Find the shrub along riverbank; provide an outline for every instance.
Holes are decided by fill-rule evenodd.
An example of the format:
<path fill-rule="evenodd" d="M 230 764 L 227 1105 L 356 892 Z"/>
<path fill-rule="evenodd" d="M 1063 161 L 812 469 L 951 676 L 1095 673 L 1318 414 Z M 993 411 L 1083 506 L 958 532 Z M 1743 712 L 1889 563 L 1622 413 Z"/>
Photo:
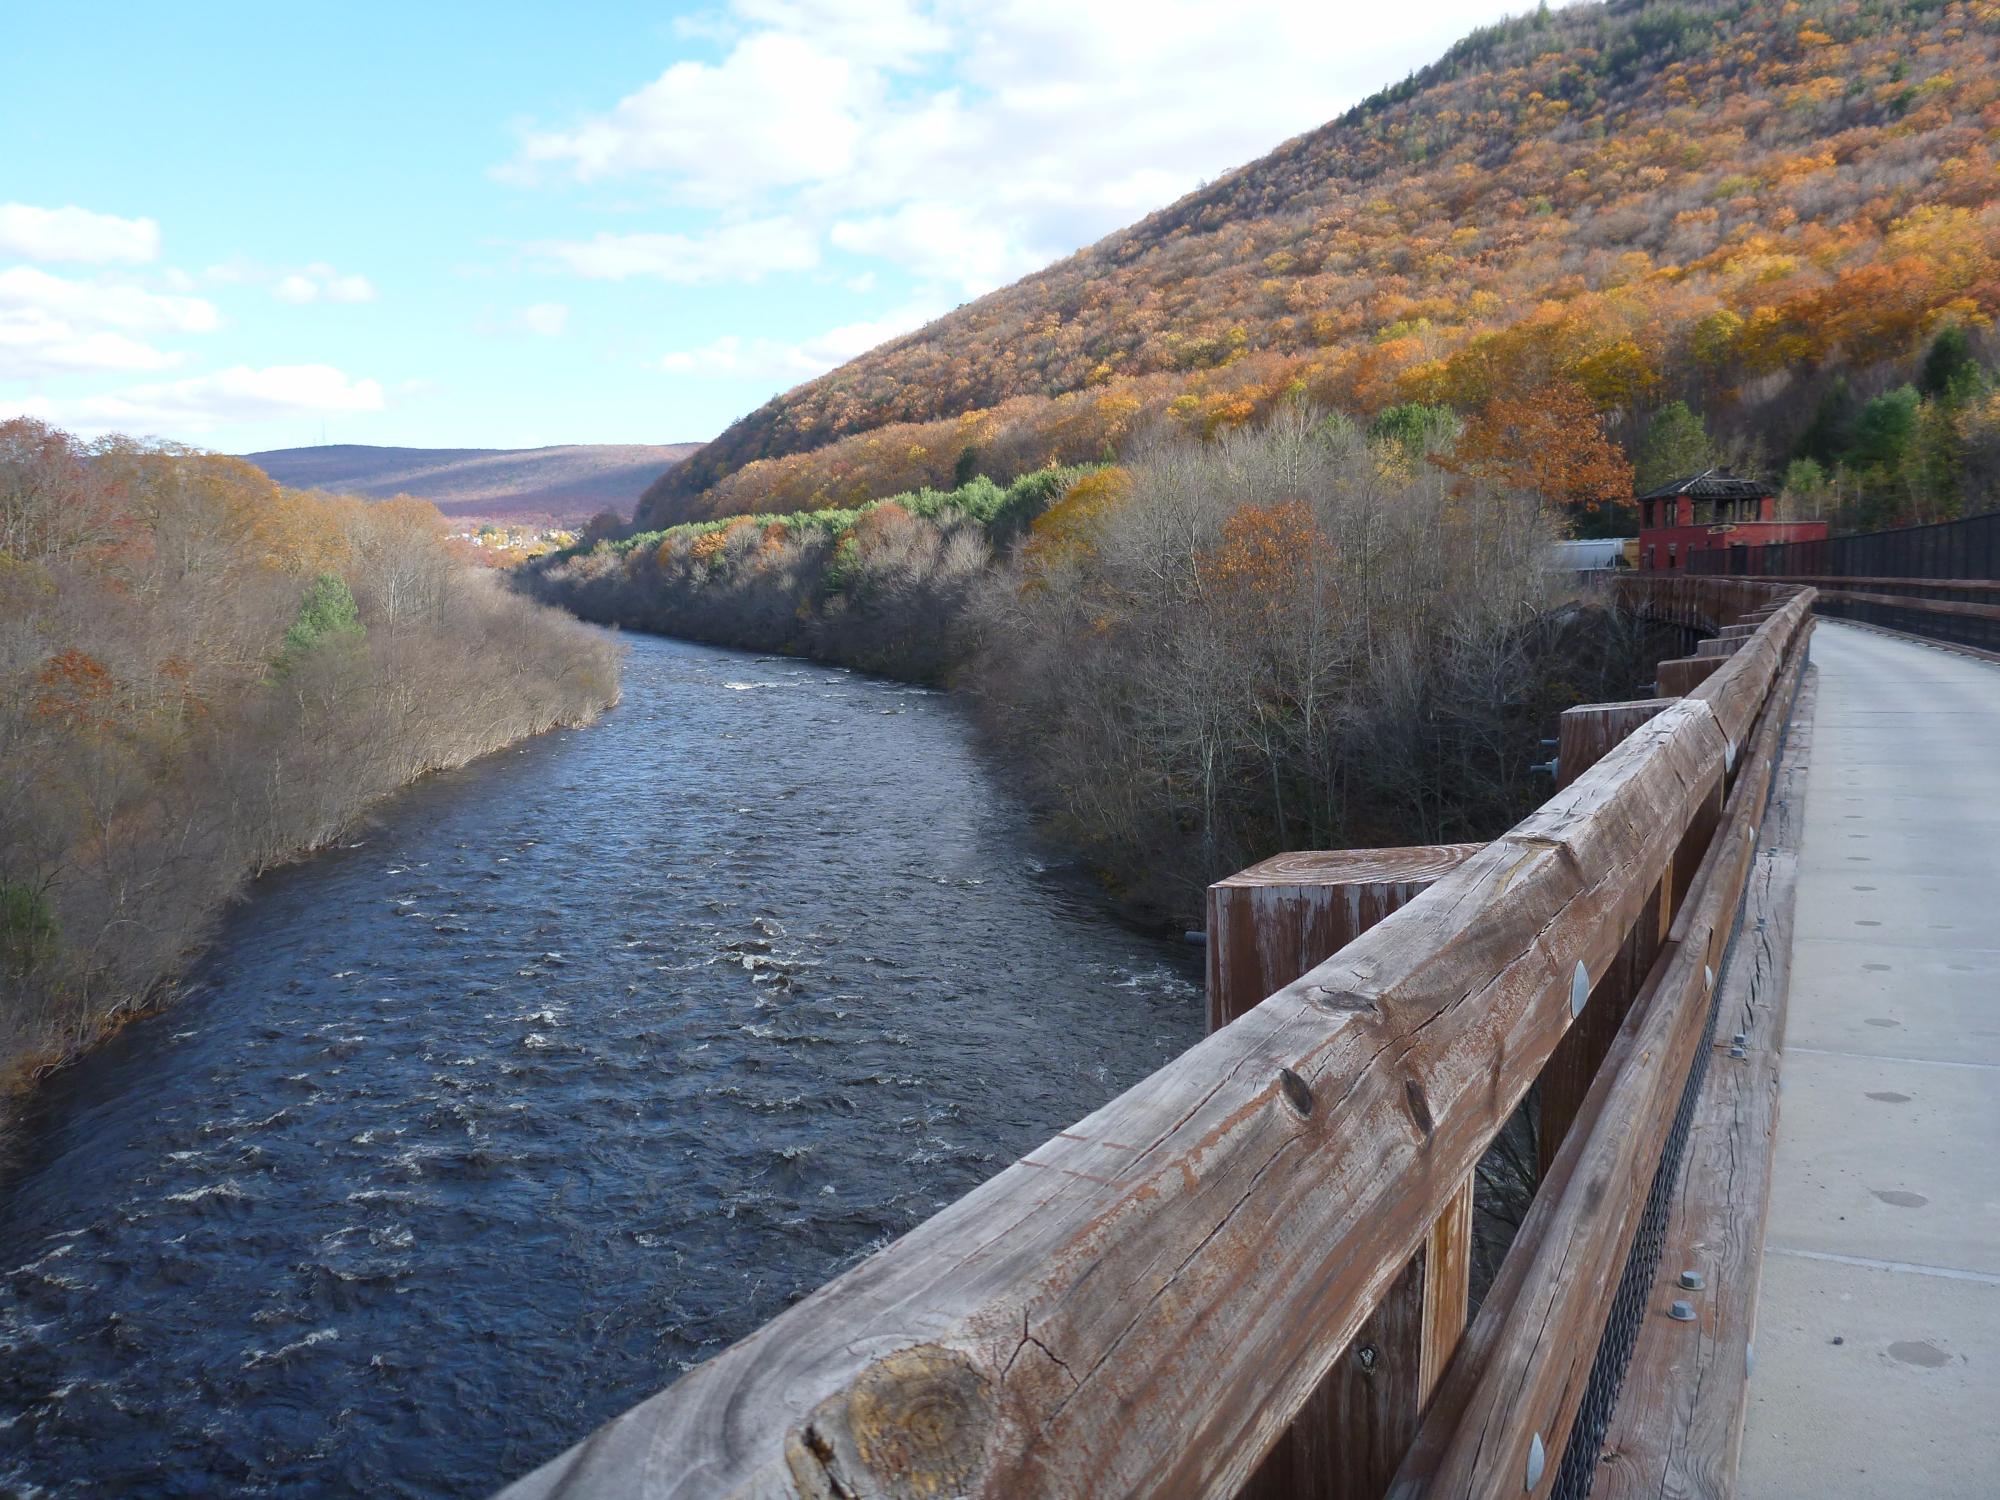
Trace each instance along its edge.
<path fill-rule="evenodd" d="M 1616 618 L 1575 604 L 1546 566 L 1557 527 L 1535 496 L 1431 463 L 1426 446 L 1451 432 L 1375 436 L 1292 404 L 1255 431 L 1138 444 L 1124 466 L 1041 471 L 1004 490 L 982 479 L 952 491 L 920 491 L 862 508 L 691 524 L 546 558 L 520 573 L 522 586 L 587 618 L 760 650 L 787 651 L 961 689 L 1058 834 L 1087 852 L 1141 910 L 1192 918 L 1208 881 L 1276 850 L 1484 838 L 1508 826 L 1548 791 L 1529 769 L 1555 712 L 1574 702 L 1630 696 L 1647 658 Z"/>
<path fill-rule="evenodd" d="M 246 878 L 337 839 L 370 802 L 430 771 L 456 766 L 533 733 L 589 720 L 617 697 L 616 649 L 590 631 L 509 591 L 455 555 L 437 511 L 422 501 L 369 502 L 282 489 L 242 460 L 117 438 L 86 445 L 31 420 L 0 424 L 0 906 L 0 1094 L 19 1087 L 161 993 Z"/>

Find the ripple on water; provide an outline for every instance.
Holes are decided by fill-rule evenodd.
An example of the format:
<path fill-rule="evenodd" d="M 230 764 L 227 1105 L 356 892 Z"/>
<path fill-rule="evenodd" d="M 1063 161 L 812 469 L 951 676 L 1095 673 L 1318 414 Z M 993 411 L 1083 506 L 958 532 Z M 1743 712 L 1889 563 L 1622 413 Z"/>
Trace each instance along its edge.
<path fill-rule="evenodd" d="M 631 637 L 624 704 L 594 729 L 561 733 L 410 790 L 385 807 L 361 850 L 338 850 L 259 881 L 166 1021 L 140 1021 L 53 1082 L 19 1176 L 1 1198 L 0 1493 L 483 1495 L 770 1317 L 1200 1037 L 1199 991 L 1188 950 L 1118 928 L 1072 866 L 1046 862 L 1016 805 L 992 786 L 950 701 L 855 675 Z"/>

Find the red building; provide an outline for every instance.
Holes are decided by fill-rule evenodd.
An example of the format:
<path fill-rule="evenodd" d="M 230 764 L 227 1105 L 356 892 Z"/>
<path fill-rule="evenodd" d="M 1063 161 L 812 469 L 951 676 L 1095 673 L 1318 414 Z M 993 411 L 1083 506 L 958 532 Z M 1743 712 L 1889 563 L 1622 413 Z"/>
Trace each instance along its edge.
<path fill-rule="evenodd" d="M 1828 532 L 1825 521 L 1782 522 L 1775 519 L 1775 496 L 1770 486 L 1757 481 L 1735 477 L 1711 469 L 1635 497 L 1640 514 L 1639 567 L 1647 569 L 1683 569 L 1689 553 L 1717 548 L 1824 539 Z"/>

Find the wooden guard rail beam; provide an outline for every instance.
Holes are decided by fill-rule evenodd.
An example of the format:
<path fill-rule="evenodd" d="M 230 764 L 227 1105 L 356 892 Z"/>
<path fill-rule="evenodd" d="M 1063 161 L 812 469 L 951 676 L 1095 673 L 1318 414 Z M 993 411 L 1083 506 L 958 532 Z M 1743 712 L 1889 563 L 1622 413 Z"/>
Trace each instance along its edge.
<path fill-rule="evenodd" d="M 1755 759 L 1810 622 L 1811 593 L 1744 580 L 1677 576 L 1646 595 L 1650 613 L 1711 631 L 1758 613 L 1759 629 L 1683 697 L 1661 708 L 1537 811 L 1230 1024 L 897 1241 L 512 1487 L 512 1497 L 1237 1495 L 1455 1205 L 1476 1162 L 1573 1026 L 1579 1005 L 1628 955 L 1634 929 L 1654 921 L 1746 750 Z M 1607 1276 L 1615 1283 L 1632 1176 L 1642 1170 L 1673 1061 L 1684 1052 L 1701 968 L 1726 939 L 1747 775 L 1657 962 L 1577 1115 L 1502 1277 L 1439 1387 L 1418 1448 L 1442 1482 L 1472 1494 L 1493 1478 L 1482 1452 L 1517 1460 L 1536 1423 L 1553 1455 L 1573 1407 L 1575 1355 L 1527 1335 L 1537 1306 L 1574 1341 Z M 1551 1258 L 1587 1248 L 1599 1262 L 1550 1279 Z"/>

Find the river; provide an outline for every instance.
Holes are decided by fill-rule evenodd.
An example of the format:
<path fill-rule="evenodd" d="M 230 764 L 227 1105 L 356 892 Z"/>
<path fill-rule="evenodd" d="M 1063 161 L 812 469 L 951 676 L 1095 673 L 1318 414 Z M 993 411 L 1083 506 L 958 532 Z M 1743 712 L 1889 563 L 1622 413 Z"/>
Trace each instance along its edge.
<path fill-rule="evenodd" d="M 346 846 L 262 879 L 230 914 L 178 1006 L 131 1026 L 51 1081 L 0 1196 L 0 1493 L 477 1495 L 547 1459 L 1196 1041 L 1202 1025 L 1195 951 L 1120 926 L 1087 878 L 1039 845 L 954 704 L 938 693 L 810 665 L 630 636 L 622 705 L 592 728 L 553 734 L 404 791 Z"/>

